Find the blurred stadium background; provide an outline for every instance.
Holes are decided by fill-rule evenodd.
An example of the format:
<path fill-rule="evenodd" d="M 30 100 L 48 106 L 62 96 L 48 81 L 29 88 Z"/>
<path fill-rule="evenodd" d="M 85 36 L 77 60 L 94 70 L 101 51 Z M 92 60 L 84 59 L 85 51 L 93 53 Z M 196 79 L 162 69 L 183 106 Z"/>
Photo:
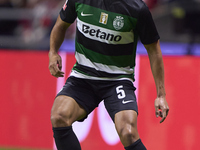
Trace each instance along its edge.
<path fill-rule="evenodd" d="M 58 14 L 65 0 L 0 0 L 0 60 L 1 64 L 0 83 L 0 116 L 1 120 L 0 127 L 0 150 L 50 150 L 55 149 L 52 135 L 50 119 L 50 111 L 55 94 L 64 83 L 75 61 L 73 56 L 74 50 L 75 24 L 73 24 L 67 32 L 65 40 L 61 48 L 61 55 L 63 59 L 65 75 L 65 79 L 55 79 L 50 76 L 48 69 L 48 60 L 49 36 Z M 138 43 L 136 77 L 138 79 L 136 85 L 138 88 L 137 92 L 139 109 L 139 118 L 138 122 L 141 137 L 149 150 L 188 150 L 199 149 L 200 129 L 199 109 L 200 107 L 200 16 L 200 0 L 144 0 L 150 9 L 161 37 L 161 45 L 165 66 L 166 87 L 167 97 L 170 107 L 170 113 L 166 121 L 160 126 L 154 115 L 153 101 L 156 96 L 155 88 L 149 66 L 148 57 L 144 48 L 141 43 Z M 83 150 L 91 150 L 95 147 L 96 150 L 108 149 L 113 150 L 118 150 L 123 149 L 115 133 L 112 129 L 111 120 L 107 118 L 107 115 L 102 107 L 99 107 L 81 127 L 84 132 L 75 129 L 81 142 Z M 106 123 L 106 127 L 102 123 Z"/>

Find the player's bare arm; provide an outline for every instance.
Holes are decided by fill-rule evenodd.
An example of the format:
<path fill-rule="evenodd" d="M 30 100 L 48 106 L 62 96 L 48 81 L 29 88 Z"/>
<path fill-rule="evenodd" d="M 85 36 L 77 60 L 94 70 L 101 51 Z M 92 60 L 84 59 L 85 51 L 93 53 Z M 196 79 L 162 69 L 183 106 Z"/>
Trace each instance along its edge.
<path fill-rule="evenodd" d="M 62 65 L 62 60 L 59 54 L 58 55 L 58 51 L 63 41 L 64 41 L 65 33 L 67 29 L 70 25 L 70 24 L 65 22 L 61 20 L 60 16 L 59 16 L 52 30 L 50 37 L 50 42 L 49 59 L 49 69 L 51 74 L 56 77 L 62 77 L 64 76 L 64 72 L 61 71 Z"/>
<path fill-rule="evenodd" d="M 164 67 L 161 50 L 160 46 L 159 41 L 156 42 L 148 45 L 144 45 L 148 53 L 149 58 L 152 72 L 155 81 L 157 93 L 157 97 L 154 104 L 155 105 L 155 109 L 156 117 L 161 117 L 160 123 L 162 123 L 166 118 L 168 114 L 169 108 L 168 104 L 165 97 L 166 93 L 165 94 L 164 76 Z"/>

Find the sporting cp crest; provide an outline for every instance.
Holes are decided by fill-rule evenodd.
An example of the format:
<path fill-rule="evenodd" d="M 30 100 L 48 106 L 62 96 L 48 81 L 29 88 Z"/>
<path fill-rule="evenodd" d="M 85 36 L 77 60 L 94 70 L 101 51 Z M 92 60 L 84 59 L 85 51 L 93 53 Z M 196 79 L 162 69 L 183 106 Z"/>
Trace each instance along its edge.
<path fill-rule="evenodd" d="M 124 18 L 120 16 L 116 16 L 116 17 L 113 22 L 113 26 L 116 30 L 120 30 L 124 25 Z"/>

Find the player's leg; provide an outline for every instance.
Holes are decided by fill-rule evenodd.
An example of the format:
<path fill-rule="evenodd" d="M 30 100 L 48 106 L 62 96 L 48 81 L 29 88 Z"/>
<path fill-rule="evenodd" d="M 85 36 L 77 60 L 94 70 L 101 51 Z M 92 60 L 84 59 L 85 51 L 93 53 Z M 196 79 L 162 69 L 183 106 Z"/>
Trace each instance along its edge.
<path fill-rule="evenodd" d="M 125 111 L 121 111 L 115 114 L 115 126 L 121 141 L 124 146 L 126 147 L 130 145 L 139 139 L 139 135 L 137 129 L 137 113 L 135 111 L 131 110 L 123 110 Z"/>
<path fill-rule="evenodd" d="M 66 96 L 61 95 L 57 97 L 56 98 L 53 105 L 51 113 L 51 120 L 53 128 L 54 136 L 56 145 L 58 150 L 81 150 L 80 144 L 74 132 L 73 131 L 72 126 L 71 126 L 74 121 L 81 119 L 86 116 L 87 113 L 86 112 L 73 98 Z"/>
<path fill-rule="evenodd" d="M 110 85 L 106 88 L 106 96 L 104 99 L 104 103 L 106 108 L 108 112 L 115 124 L 116 129 L 119 135 L 120 139 L 126 150 L 146 150 L 140 139 L 137 128 L 137 115 L 138 110 L 136 98 L 134 91 L 136 89 L 131 81 L 125 80 L 119 80 L 121 81 L 116 81 L 110 82 L 106 85 Z"/>
<path fill-rule="evenodd" d="M 94 94 L 93 89 L 90 85 L 90 81 L 86 80 L 84 80 L 74 77 L 69 77 L 66 82 L 61 91 L 58 93 L 53 105 L 51 113 L 51 120 L 53 128 L 54 136 L 58 150 L 79 150 L 81 149 L 80 144 L 77 138 L 72 129 L 72 123 L 78 120 L 79 121 L 83 121 L 87 116 L 89 114 L 97 107 L 100 101 L 95 101 L 99 98 Z"/>
<path fill-rule="evenodd" d="M 126 150 L 146 150 L 145 146 L 143 144 L 140 139 L 137 128 L 137 112 L 133 110 L 124 110 L 115 114 L 115 125 L 116 129 L 121 141 L 124 146 Z"/>

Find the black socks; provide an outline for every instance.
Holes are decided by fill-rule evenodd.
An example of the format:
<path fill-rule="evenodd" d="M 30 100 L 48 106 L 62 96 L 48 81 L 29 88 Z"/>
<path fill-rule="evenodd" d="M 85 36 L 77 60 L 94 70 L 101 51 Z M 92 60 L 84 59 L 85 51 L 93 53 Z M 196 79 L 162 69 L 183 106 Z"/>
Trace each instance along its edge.
<path fill-rule="evenodd" d="M 143 144 L 140 138 L 139 140 L 138 140 L 129 146 L 124 148 L 126 149 L 124 150 L 147 150 Z"/>
<path fill-rule="evenodd" d="M 53 128 L 54 136 L 56 145 L 58 150 L 81 150 L 81 147 L 79 142 L 75 134 L 72 129 L 72 126 L 68 126 L 70 127 L 61 127 Z M 147 150 L 140 139 L 138 140 L 129 146 L 124 148 L 126 149 L 124 150 Z"/>
<path fill-rule="evenodd" d="M 58 150 L 81 150 L 81 147 L 79 142 L 75 134 L 72 129 L 72 126 L 68 126 L 70 127 L 61 127 L 53 128 L 55 142 Z"/>

